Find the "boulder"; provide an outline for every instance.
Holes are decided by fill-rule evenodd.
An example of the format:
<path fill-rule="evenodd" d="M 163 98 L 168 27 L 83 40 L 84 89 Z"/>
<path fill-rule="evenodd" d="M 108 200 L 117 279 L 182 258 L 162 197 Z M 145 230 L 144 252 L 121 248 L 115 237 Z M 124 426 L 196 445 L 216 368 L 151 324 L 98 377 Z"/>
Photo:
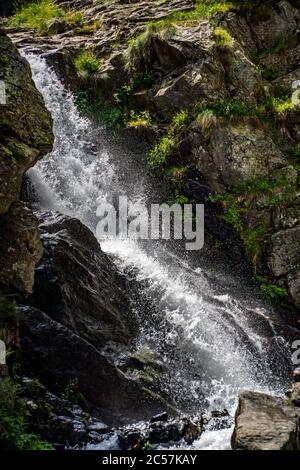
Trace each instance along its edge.
<path fill-rule="evenodd" d="M 137 333 L 137 323 L 131 308 L 127 294 L 125 278 L 118 273 L 110 258 L 102 251 L 98 242 L 90 230 L 78 220 L 61 214 L 48 212 L 38 214 L 40 225 L 40 234 L 44 249 L 43 256 L 36 269 L 34 291 L 29 301 L 31 305 L 44 312 L 56 321 L 70 328 L 73 332 L 97 347 L 102 347 L 109 341 L 115 341 L 121 343 L 127 343 Z"/>
<path fill-rule="evenodd" d="M 291 397 L 291 401 L 294 406 L 299 407 L 300 407 L 300 382 L 295 382 L 293 385 Z"/>
<path fill-rule="evenodd" d="M 32 292 L 34 280 L 34 267 L 41 258 L 43 250 L 39 235 L 38 223 L 37 219 L 31 211 L 21 202 L 14 202 L 5 214 L 0 215 L 0 285 L 7 286 L 13 293 L 21 293 L 27 295 Z"/>
<path fill-rule="evenodd" d="M 282 276 L 287 274 L 293 270 L 299 265 L 300 259 L 300 225 L 295 226 L 295 227 L 275 233 L 271 238 L 272 247 L 269 262 L 270 268 L 276 277 Z M 292 289 L 294 292 L 297 288 L 294 280 Z"/>
<path fill-rule="evenodd" d="M 134 381 L 129 379 L 105 357 L 90 343 L 50 317 L 42 311 L 26 306 L 21 306 L 20 311 L 23 317 L 20 326 L 21 347 L 22 353 L 21 361 L 23 373 L 39 379 L 51 392 L 64 389 L 71 380 L 76 380 L 78 391 L 84 396 L 89 410 L 93 410 L 94 414 L 107 424 L 116 425 L 150 419 L 153 414 L 167 410 L 171 415 L 176 412 L 162 398 L 144 388 Z"/>
<path fill-rule="evenodd" d="M 189 157 L 195 166 L 204 176 L 213 189 L 219 191 L 222 187 L 238 185 L 243 181 L 251 180 L 255 178 L 268 177 L 273 172 L 286 166 L 287 162 L 286 158 L 268 135 L 261 129 L 252 126 L 250 121 L 245 120 L 245 122 L 238 124 L 224 124 L 216 122 L 212 123 L 212 127 L 209 131 L 210 135 L 208 145 L 207 139 L 203 134 L 203 125 L 196 120 L 191 127 L 190 132 L 187 138 L 187 143 L 190 150 Z"/>
<path fill-rule="evenodd" d="M 284 399 L 255 392 L 245 392 L 240 395 L 235 418 L 235 427 L 232 438 L 232 446 L 234 450 L 300 450 L 300 410 L 285 403 Z"/>
<path fill-rule="evenodd" d="M 128 430 L 120 430 L 118 435 L 119 445 L 122 450 L 136 449 L 143 448 L 146 442 L 151 445 L 173 443 L 184 439 L 187 444 L 191 444 L 200 437 L 202 430 L 201 423 L 195 423 L 187 418 L 175 418 L 171 419 L 164 413 L 162 413 L 160 421 L 158 416 L 153 417 L 150 421 L 149 425 L 142 425 L 140 428 L 137 426 Z"/>

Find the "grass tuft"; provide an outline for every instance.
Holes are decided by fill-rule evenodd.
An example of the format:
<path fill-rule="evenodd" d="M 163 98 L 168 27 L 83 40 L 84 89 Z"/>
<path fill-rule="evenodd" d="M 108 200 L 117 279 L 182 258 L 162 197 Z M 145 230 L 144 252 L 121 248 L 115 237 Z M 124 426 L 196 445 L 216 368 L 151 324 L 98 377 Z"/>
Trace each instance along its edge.
<path fill-rule="evenodd" d="M 53 0 L 41 0 L 39 1 L 33 2 L 28 5 L 21 6 L 19 10 L 17 10 L 14 16 L 8 22 L 9 26 L 35 30 L 40 33 L 47 34 L 49 26 L 53 20 L 57 19 L 58 20 L 66 23 L 71 26 L 77 26 L 82 20 L 82 15 L 80 12 L 73 10 L 66 11 Z"/>
<path fill-rule="evenodd" d="M 75 67 L 77 71 L 78 75 L 84 78 L 87 78 L 93 75 L 99 71 L 101 65 L 101 61 L 100 60 L 92 51 L 88 50 L 83 50 L 85 51 L 80 52 L 78 56 L 76 57 L 75 62 Z"/>

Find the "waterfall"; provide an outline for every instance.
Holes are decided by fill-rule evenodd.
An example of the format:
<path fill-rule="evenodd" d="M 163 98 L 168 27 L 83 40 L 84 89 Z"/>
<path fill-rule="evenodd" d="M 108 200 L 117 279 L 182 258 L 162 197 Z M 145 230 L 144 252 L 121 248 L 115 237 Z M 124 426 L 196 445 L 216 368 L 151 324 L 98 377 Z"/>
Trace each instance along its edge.
<path fill-rule="evenodd" d="M 138 297 L 153 307 L 151 316 L 143 311 L 143 302 L 135 301 L 136 314 L 142 319 L 139 345 L 158 352 L 168 371 L 162 386 L 183 411 L 194 413 L 203 406 L 207 409 L 227 409 L 233 416 L 239 391 L 246 389 L 282 394 L 286 381 L 284 373 L 288 366 L 289 352 L 286 342 L 277 331 L 275 314 L 246 293 L 244 299 L 236 298 L 229 289 L 224 293 L 219 284 L 212 283 L 202 267 L 191 265 L 176 252 L 160 243 L 148 247 L 138 241 L 115 239 L 100 242 L 102 249 L 113 257 L 118 268 L 129 276 L 134 276 L 140 286 Z M 45 58 L 31 53 L 24 53 L 30 64 L 36 85 L 44 97 L 45 102 L 54 119 L 55 142 L 53 151 L 28 172 L 39 199 L 38 206 L 46 210 L 56 210 L 79 219 L 95 233 L 97 220 L 96 209 L 100 202 L 112 202 L 119 193 L 127 195 L 132 202 L 146 199 L 146 183 L 137 181 L 135 191 L 126 186 L 126 164 L 109 149 L 107 133 L 81 116 L 76 108 L 74 97 L 65 88 L 53 70 L 48 66 Z M 230 430 L 212 430 L 203 435 L 197 444 L 199 448 L 222 448 L 228 446 Z"/>

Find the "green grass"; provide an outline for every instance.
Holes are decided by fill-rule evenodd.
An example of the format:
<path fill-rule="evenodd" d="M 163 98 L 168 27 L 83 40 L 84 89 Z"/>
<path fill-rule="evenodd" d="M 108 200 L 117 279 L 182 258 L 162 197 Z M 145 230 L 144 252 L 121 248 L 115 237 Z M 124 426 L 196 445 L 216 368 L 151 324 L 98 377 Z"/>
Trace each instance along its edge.
<path fill-rule="evenodd" d="M 234 4 L 225 0 L 221 1 L 213 0 L 195 0 L 194 8 L 190 9 L 173 12 L 166 18 L 148 23 L 144 31 L 128 41 L 128 45 L 124 55 L 125 65 L 126 69 L 130 72 L 132 76 L 136 75 L 139 71 L 146 71 L 149 69 L 150 55 L 150 43 L 152 34 L 162 34 L 170 38 L 175 32 L 175 24 L 185 24 L 203 19 L 209 18 L 216 13 L 226 12 L 235 6 Z M 216 38 L 227 45 L 232 44 L 233 40 L 228 32 L 222 28 L 217 28 L 216 34 Z"/>
<path fill-rule="evenodd" d="M 10 297 L 0 294 L 0 322 L 4 323 L 7 322 L 14 320 L 17 318 L 17 311 L 15 302 Z"/>
<path fill-rule="evenodd" d="M 280 303 L 283 301 L 287 300 L 289 296 L 288 292 L 286 288 L 278 285 L 271 282 L 267 279 L 263 277 L 259 276 L 256 276 L 256 280 L 259 284 L 261 291 L 266 298 L 276 303 Z"/>
<path fill-rule="evenodd" d="M 188 111 L 182 110 L 176 114 L 173 118 L 172 122 L 168 129 L 166 133 L 154 147 L 150 151 L 148 155 L 148 169 L 156 171 L 162 171 L 162 169 L 167 167 L 169 160 L 172 155 L 176 150 L 180 139 L 184 133 L 186 129 L 189 122 L 190 117 Z"/>
<path fill-rule="evenodd" d="M 77 107 L 80 113 L 87 117 L 104 126 L 111 129 L 120 127 L 124 125 L 124 115 L 122 110 L 120 107 L 111 105 L 110 103 L 106 103 L 96 100 L 92 93 L 85 91 L 87 92 L 82 92 L 77 95 L 76 100 Z"/>
<path fill-rule="evenodd" d="M 72 10 L 66 11 L 53 0 L 40 0 L 21 7 L 9 21 L 9 25 L 13 27 L 18 27 L 35 30 L 40 33 L 46 34 L 52 21 L 56 19 L 64 22 L 71 26 L 77 26 L 82 20 L 82 15 L 80 12 Z"/>
<path fill-rule="evenodd" d="M 41 440 L 37 435 L 28 432 L 26 420 L 27 404 L 26 400 L 21 398 L 21 387 L 10 379 L 6 379 L 0 383 L 0 450 L 53 450 L 52 445 Z"/>
<path fill-rule="evenodd" d="M 218 44 L 224 47 L 231 48 L 234 46 L 234 40 L 229 32 L 225 29 L 221 27 L 217 27 L 214 29 L 214 33 L 215 39 L 217 43 Z"/>
<path fill-rule="evenodd" d="M 240 209 L 235 205 L 233 203 L 233 205 L 227 208 L 223 216 L 224 221 L 229 224 L 238 232 L 241 232 L 243 228 L 243 224 L 240 213 Z"/>
<path fill-rule="evenodd" d="M 263 242 L 265 238 L 266 232 L 266 228 L 261 225 L 248 229 L 241 234 L 243 240 L 247 255 L 251 260 L 255 270 L 256 270 L 257 262 L 262 253 L 263 249 Z"/>
<path fill-rule="evenodd" d="M 141 112 L 137 112 L 133 110 L 131 110 L 129 114 L 129 116 L 126 122 L 126 126 L 130 128 L 148 128 L 152 127 L 152 124 L 150 116 L 148 112 L 147 111 Z"/>
<path fill-rule="evenodd" d="M 101 64 L 101 60 L 97 57 L 93 51 L 89 50 L 84 50 L 79 53 L 74 62 L 78 75 L 84 78 L 90 77 L 99 71 Z"/>

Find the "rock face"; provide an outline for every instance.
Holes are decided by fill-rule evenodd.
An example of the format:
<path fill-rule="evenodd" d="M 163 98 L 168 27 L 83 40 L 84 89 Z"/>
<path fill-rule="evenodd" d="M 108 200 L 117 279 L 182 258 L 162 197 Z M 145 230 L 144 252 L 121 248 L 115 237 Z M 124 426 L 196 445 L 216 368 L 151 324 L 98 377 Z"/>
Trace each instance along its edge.
<path fill-rule="evenodd" d="M 0 113 L 1 117 L 0 124 L 1 129 L 0 140 L 0 213 L 6 212 L 12 202 L 19 198 L 22 177 L 25 172 L 36 163 L 36 161 L 50 151 L 53 143 L 51 114 L 46 110 L 43 99 L 33 83 L 29 66 L 6 35 L 0 30 L 0 80 L 4 81 L 6 92 L 6 104 L 0 104 Z"/>
<path fill-rule="evenodd" d="M 22 307 L 21 312 L 23 316 L 20 329 L 23 371 L 37 378 L 51 390 L 56 387 L 67 387 L 69 380 L 78 380 L 78 390 L 83 394 L 91 409 L 107 423 L 112 425 L 131 422 L 149 418 L 154 414 L 170 408 L 161 398 L 140 386 L 137 382 L 127 379 L 125 375 L 113 365 L 91 344 L 74 333 L 69 329 L 52 319 L 44 313 L 31 307 Z"/>
<path fill-rule="evenodd" d="M 193 441 L 199 438 L 202 432 L 202 427 L 201 422 L 196 424 L 187 418 L 169 419 L 167 413 L 162 413 L 161 415 L 155 416 L 151 419 L 150 423 L 141 427 L 132 428 L 121 432 L 118 434 L 119 445 L 122 450 L 138 449 L 142 449 L 147 442 L 150 445 L 172 443 L 177 443 L 182 439 L 188 444 L 192 444 Z"/>
<path fill-rule="evenodd" d="M 41 262 L 37 265 L 33 295 L 28 299 L 31 306 L 22 306 L 20 310 L 22 318 L 20 330 L 22 357 L 22 367 L 25 374 L 39 378 L 43 384 L 51 390 L 60 390 L 73 380 L 78 381 L 78 388 L 89 404 L 89 409 L 93 410 L 108 424 L 116 424 L 150 418 L 154 414 L 167 409 L 172 413 L 172 408 L 161 398 L 143 387 L 136 381 L 130 379 L 106 358 L 102 351 L 104 347 L 112 342 L 120 344 L 128 343 L 135 335 L 137 327 L 126 291 L 125 281 L 117 272 L 110 258 L 103 253 L 95 237 L 80 221 L 60 214 L 47 212 L 39 214 L 41 236 L 44 252 Z"/>
<path fill-rule="evenodd" d="M 269 396 L 264 394 L 253 392 L 245 392 L 240 396 L 235 421 L 235 429 L 232 438 L 232 446 L 234 450 L 300 450 L 300 409 L 294 407 L 286 404 L 283 399 Z"/>
<path fill-rule="evenodd" d="M 7 212 L 1 216 L 0 235 L 0 284 L 5 285 L 12 291 L 30 294 L 34 281 L 34 272 L 35 266 L 42 256 L 42 245 L 39 237 L 38 222 L 36 218 L 31 211 L 22 203 L 17 201 L 12 204 Z"/>
<path fill-rule="evenodd" d="M 42 253 L 37 221 L 31 211 L 21 203 L 17 202 L 20 192 L 22 178 L 25 172 L 40 158 L 51 150 L 53 141 L 52 126 L 52 120 L 50 114 L 46 109 L 41 95 L 36 89 L 32 80 L 29 66 L 19 53 L 8 37 L 0 29 L 0 79 L 2 83 L 2 93 L 0 107 L 0 225 L 1 229 L 0 244 L 0 284 L 14 294 L 19 293 L 27 295 L 32 292 L 35 265 L 39 260 Z"/>
<path fill-rule="evenodd" d="M 47 314 L 56 321 L 71 329 L 73 332 L 97 347 L 102 347 L 109 341 L 115 341 L 121 343 L 126 343 L 133 337 L 137 330 L 137 325 L 126 292 L 125 279 L 118 274 L 110 258 L 102 252 L 98 242 L 89 229 L 84 226 L 80 221 L 57 213 L 40 213 L 39 217 L 41 237 L 44 249 L 44 255 L 36 270 L 34 292 L 30 300 L 31 305 Z"/>

